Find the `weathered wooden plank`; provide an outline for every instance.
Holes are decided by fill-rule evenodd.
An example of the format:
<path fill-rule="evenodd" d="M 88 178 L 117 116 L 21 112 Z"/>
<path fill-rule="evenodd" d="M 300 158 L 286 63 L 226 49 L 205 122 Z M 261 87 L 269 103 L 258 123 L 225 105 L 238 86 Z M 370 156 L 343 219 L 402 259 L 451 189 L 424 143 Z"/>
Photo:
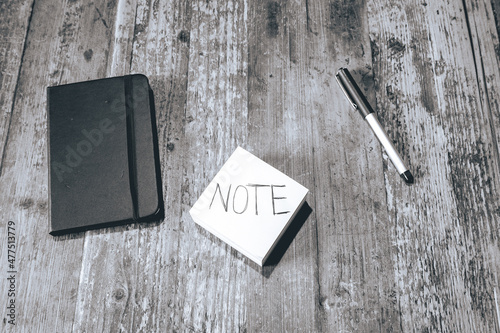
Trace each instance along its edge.
<path fill-rule="evenodd" d="M 180 192 L 178 247 L 176 253 L 177 270 L 172 290 L 166 295 L 172 305 L 171 327 L 178 330 L 213 331 L 240 331 L 246 328 L 245 296 L 241 291 L 248 282 L 245 277 L 248 272 L 240 255 L 235 256 L 229 247 L 197 227 L 187 213 L 190 207 L 236 146 L 244 140 L 245 130 L 246 101 L 244 97 L 246 80 L 244 63 L 246 44 L 246 3 L 241 1 L 215 1 L 211 2 L 197 1 L 192 3 L 192 14 L 189 39 L 189 63 L 185 114 L 179 112 L 177 117 L 184 120 L 183 141 L 175 144 L 176 150 L 181 142 L 178 153 L 182 155 L 183 180 L 174 190 Z M 169 123 L 171 140 L 176 137 L 179 130 Z M 168 121 L 175 120 L 174 112 Z"/>
<path fill-rule="evenodd" d="M 311 190 L 306 199 L 309 204 L 314 207 L 314 186 L 312 170 L 313 164 L 312 159 L 310 114 L 305 96 L 307 88 L 304 84 L 308 68 L 306 63 L 307 19 L 304 2 L 268 1 L 249 2 L 248 17 L 248 129 L 246 147 L 264 160 L 298 181 Z M 302 330 L 321 330 L 321 320 L 317 316 L 318 292 L 316 232 L 314 217 L 309 216 L 280 260 L 263 269 L 264 278 L 249 274 L 250 287 L 247 291 L 247 313 L 250 331 L 272 332 Z"/>
<path fill-rule="evenodd" d="M 351 108 L 335 81 L 334 75 L 339 67 L 348 67 L 366 94 L 369 101 L 375 106 L 370 46 L 368 35 L 367 9 L 365 2 L 344 2 L 316 3 L 308 2 L 308 41 L 305 55 L 301 57 L 308 64 L 303 74 L 305 78 L 306 108 L 310 115 L 313 154 L 314 204 L 318 242 L 318 276 L 319 288 L 317 316 L 322 320 L 322 330 L 349 331 L 384 331 L 399 328 L 398 310 L 394 302 L 394 290 L 393 263 L 390 257 L 392 247 L 389 231 L 386 196 L 384 192 L 384 171 L 387 167 L 387 156 L 383 159 L 382 148 L 360 115 Z M 387 175 L 399 182 L 395 186 L 406 187 L 393 168 Z"/>
<path fill-rule="evenodd" d="M 413 169 L 417 180 L 416 185 L 409 189 L 400 189 L 394 180 L 386 175 L 386 185 L 390 222 L 394 227 L 391 231 L 395 247 L 392 256 L 395 263 L 396 297 L 401 313 L 401 329 L 408 331 L 415 329 L 434 331 L 496 331 L 494 290 L 498 288 L 498 217 L 498 153 L 495 136 L 488 122 L 495 122 L 481 88 L 481 58 L 471 40 L 470 22 L 473 18 L 461 3 L 440 3 L 369 1 L 370 36 L 374 58 L 377 100 L 380 117 Z M 477 13 L 476 26 L 491 25 L 492 12 Z M 498 44 L 497 36 L 481 34 L 479 38 L 485 38 Z"/>
<path fill-rule="evenodd" d="M 498 88 L 499 69 L 497 65 L 500 59 L 500 45 L 498 36 L 500 35 L 500 1 L 496 0 L 492 0 L 491 3 L 481 3 L 467 4 L 467 8 L 478 8 L 469 12 L 471 17 L 471 33 L 476 49 L 480 47 L 479 55 L 482 75 L 478 76 L 481 85 L 483 85 L 483 94 L 482 99 L 486 104 L 489 109 L 490 115 L 490 126 L 493 133 L 495 133 L 495 142 L 497 150 L 499 150 L 500 134 L 500 106 Z"/>
<path fill-rule="evenodd" d="M 184 172 L 181 194 L 179 246 L 177 251 L 178 267 L 175 286 L 177 290 L 169 295 L 173 302 L 175 313 L 172 317 L 173 326 L 183 330 L 190 328 L 196 331 L 243 331 L 248 328 L 246 313 L 246 296 L 244 292 L 249 284 L 248 274 L 259 274 L 249 269 L 241 255 L 237 254 L 222 242 L 196 226 L 187 212 L 209 182 L 237 146 L 244 144 L 246 135 L 246 46 L 247 9 L 248 5 L 246 1 L 193 1 L 192 9 L 187 95 L 185 115 L 183 168 Z"/>
<path fill-rule="evenodd" d="M 113 61 L 110 65 L 112 74 L 124 74 L 130 71 L 147 75 L 155 95 L 155 99 L 166 212 L 166 221 L 144 225 L 133 225 L 112 230 L 99 230 L 87 233 L 88 246 L 85 251 L 83 272 L 84 280 L 80 286 L 75 327 L 82 331 L 161 331 L 184 330 L 192 326 L 190 318 L 182 318 L 182 309 L 187 301 L 182 293 L 182 285 L 177 284 L 179 279 L 185 279 L 185 275 L 178 278 L 179 265 L 185 265 L 184 258 L 179 258 L 179 236 L 183 229 L 181 217 L 187 211 L 182 203 L 184 182 L 182 166 L 185 152 L 184 127 L 187 122 L 185 118 L 190 33 L 191 7 L 188 2 L 166 1 L 158 3 L 120 1 L 116 27 L 119 37 L 115 37 Z M 94 318 L 95 311 L 100 311 L 102 316 Z"/>
<path fill-rule="evenodd" d="M 139 277 L 137 267 L 139 260 L 136 256 L 138 230 L 136 225 L 130 225 L 92 231 L 86 233 L 80 280 L 73 327 L 77 331 L 103 331 L 111 332 L 130 331 L 134 324 L 133 319 L 126 313 L 126 309 L 135 309 L 137 306 L 132 297 L 135 291 L 135 286 Z M 137 1 L 118 1 L 117 6 L 110 46 L 110 60 L 106 65 L 105 70 L 108 76 L 116 76 L 130 74 L 131 54 L 134 36 L 137 5 Z M 94 315 L 99 312 L 99 316 Z"/>
<path fill-rule="evenodd" d="M 5 148 L 0 185 L 1 221 L 13 220 L 16 224 L 17 251 L 16 264 L 17 273 L 16 292 L 17 326 L 12 327 L 2 323 L 2 328 L 25 332 L 37 331 L 68 332 L 72 329 L 82 256 L 83 234 L 54 238 L 48 234 L 48 221 L 47 202 L 48 198 L 46 140 L 46 86 L 55 84 L 105 76 L 104 71 L 109 37 L 107 23 L 113 25 L 114 6 L 103 1 L 86 4 L 75 2 L 37 1 L 34 5 L 29 27 L 15 94 L 9 98 L 14 98 L 7 144 Z M 5 295 L 6 279 L 1 278 L 2 301 Z M 6 248 L 6 239 L 3 235 L 1 241 L 2 250 Z M 2 254 L 2 263 L 7 261 Z M 5 316 L 5 305 L 1 312 Z"/>
<path fill-rule="evenodd" d="M 76 307 L 73 325 L 73 329 L 80 332 L 103 331 L 111 332 L 120 331 L 129 331 L 132 324 L 130 317 L 125 314 L 125 309 L 134 306 L 129 301 L 134 291 L 135 284 L 140 277 L 136 268 L 136 258 L 133 252 L 137 245 L 136 238 L 137 233 L 136 226 L 125 226 L 94 231 L 86 233 L 80 278 L 76 300 Z M 110 32 L 108 61 L 104 70 L 109 77 L 125 75 L 130 72 L 131 53 L 134 34 L 137 5 L 137 1 L 119 1 L 116 5 L 116 15 L 113 26 L 108 25 Z M 128 229 L 132 229 L 131 233 L 124 232 Z M 99 312 L 99 316 L 94 315 Z"/>
<path fill-rule="evenodd" d="M 11 116 L 18 77 L 22 59 L 28 27 L 31 16 L 31 12 L 33 1 L 3 1 L 0 4 L 0 11 L 1 15 L 0 22 L 0 82 L 2 88 L 0 92 L 0 176 L 2 171 L 2 164 L 6 142 L 10 126 Z"/>
<path fill-rule="evenodd" d="M 2 174 L 4 155 L 12 117 L 11 118 L 18 78 L 31 14 L 32 1 L 5 1 L 0 4 L 0 23 L 0 100 L 0 181 L 4 182 Z M 15 230 L 17 226 L 12 224 L 18 216 L 5 211 L 7 207 L 7 194 L 3 191 L 0 195 L 0 237 L 0 259 L 3 264 L 0 276 L 0 287 L 2 291 L 0 299 L 3 306 L 0 314 L 3 319 L 1 326 L 2 331 L 11 331 L 15 329 L 14 323 L 18 323 L 19 303 L 13 305 L 14 309 L 6 308 L 12 306 L 10 302 L 14 300 L 19 288 L 14 287 L 20 283 L 11 278 L 10 271 L 17 271 L 19 262 L 16 258 L 15 251 L 11 246 L 20 246 Z"/>

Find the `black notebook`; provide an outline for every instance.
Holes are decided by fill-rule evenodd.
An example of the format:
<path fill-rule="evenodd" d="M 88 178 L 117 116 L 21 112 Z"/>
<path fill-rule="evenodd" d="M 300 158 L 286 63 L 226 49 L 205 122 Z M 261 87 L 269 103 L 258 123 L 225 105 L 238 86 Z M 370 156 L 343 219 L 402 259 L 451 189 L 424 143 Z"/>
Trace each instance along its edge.
<path fill-rule="evenodd" d="M 145 75 L 128 75 L 121 77 L 116 77 L 49 87 L 47 89 L 48 145 L 49 167 L 49 233 L 56 235 L 136 222 L 158 221 L 164 218 L 164 212 L 153 94 Z"/>

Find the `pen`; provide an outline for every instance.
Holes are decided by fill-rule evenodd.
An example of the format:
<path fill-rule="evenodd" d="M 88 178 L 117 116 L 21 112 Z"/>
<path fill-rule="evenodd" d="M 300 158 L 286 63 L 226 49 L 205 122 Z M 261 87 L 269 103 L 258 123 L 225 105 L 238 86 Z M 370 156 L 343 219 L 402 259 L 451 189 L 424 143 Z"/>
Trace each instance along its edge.
<path fill-rule="evenodd" d="M 407 184 L 412 184 L 414 180 L 413 176 L 406 166 L 382 127 L 378 121 L 373 110 L 351 75 L 347 68 L 340 68 L 337 73 L 336 76 L 337 81 L 353 108 L 359 111 L 360 113 L 370 126 L 380 142 L 384 147 L 387 153 L 400 175 Z"/>

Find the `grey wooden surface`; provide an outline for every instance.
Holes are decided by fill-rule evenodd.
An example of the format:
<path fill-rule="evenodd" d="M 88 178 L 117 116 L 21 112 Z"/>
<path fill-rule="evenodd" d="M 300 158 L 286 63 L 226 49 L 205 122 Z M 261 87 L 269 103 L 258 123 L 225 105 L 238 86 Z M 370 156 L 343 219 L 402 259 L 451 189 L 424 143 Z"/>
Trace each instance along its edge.
<path fill-rule="evenodd" d="M 1 331 L 14 332 L 412 332 L 500 332 L 500 167 L 500 84 L 499 1 L 347 0 L 248 1 L 34 0 L 3 0 L 0 4 L 0 292 Z M 140 72 L 148 76 L 155 94 L 166 216 L 162 222 L 111 228 L 58 237 L 48 235 L 48 175 L 46 145 L 46 86 Z M 311 213 L 279 260 L 258 270 L 249 260 L 195 225 L 187 211 L 238 144 L 306 186 Z M 360 84 L 417 180 L 411 187 L 405 185 L 365 122 L 350 108 L 335 81 L 335 71 L 346 65 Z M 8 245 L 15 244 L 15 260 L 9 263 Z M 15 299 L 14 327 L 9 303 Z"/>

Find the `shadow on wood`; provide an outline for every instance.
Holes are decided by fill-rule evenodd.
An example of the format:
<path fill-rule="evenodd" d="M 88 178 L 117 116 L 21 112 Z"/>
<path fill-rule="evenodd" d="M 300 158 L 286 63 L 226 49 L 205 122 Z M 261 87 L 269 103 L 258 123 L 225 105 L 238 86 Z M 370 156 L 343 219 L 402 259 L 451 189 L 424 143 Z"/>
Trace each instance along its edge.
<path fill-rule="evenodd" d="M 281 259 L 295 237 L 311 213 L 313 209 L 305 202 L 301 207 L 281 238 L 278 242 L 273 250 L 267 259 L 262 268 L 262 274 L 267 278 L 269 277 Z"/>
<path fill-rule="evenodd" d="M 88 232 L 91 232 L 100 234 L 123 233 L 129 230 L 147 228 L 155 228 L 160 226 L 166 219 L 163 219 L 158 221 L 144 222 L 136 222 L 119 225 L 110 227 L 106 227 L 90 229 L 85 231 L 78 232 L 74 232 L 62 235 L 58 235 L 51 237 L 57 242 L 69 240 L 84 238 Z"/>

